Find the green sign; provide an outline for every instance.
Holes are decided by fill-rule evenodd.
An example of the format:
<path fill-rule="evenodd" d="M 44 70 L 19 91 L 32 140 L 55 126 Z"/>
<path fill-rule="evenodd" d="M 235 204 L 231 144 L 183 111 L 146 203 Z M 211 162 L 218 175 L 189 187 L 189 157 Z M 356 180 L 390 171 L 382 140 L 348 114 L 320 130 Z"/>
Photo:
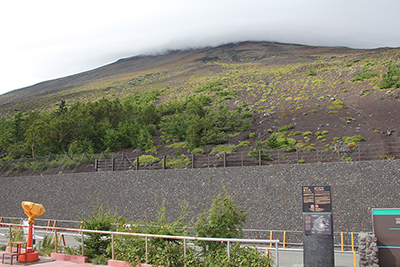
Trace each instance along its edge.
<path fill-rule="evenodd" d="M 372 209 L 373 229 L 378 241 L 377 243 L 379 251 L 378 253 L 379 261 L 379 266 L 396 266 L 400 267 L 400 209 L 392 208 L 385 209 Z"/>

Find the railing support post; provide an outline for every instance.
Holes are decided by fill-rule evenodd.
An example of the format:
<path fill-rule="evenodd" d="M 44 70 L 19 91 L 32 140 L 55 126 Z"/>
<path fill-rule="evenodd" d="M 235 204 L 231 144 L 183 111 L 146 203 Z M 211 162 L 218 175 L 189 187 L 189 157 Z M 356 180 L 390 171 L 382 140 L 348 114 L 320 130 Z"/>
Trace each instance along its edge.
<path fill-rule="evenodd" d="M 54 232 L 55 238 L 55 253 L 58 253 L 58 238 L 57 229 L 55 229 L 55 234 Z"/>
<path fill-rule="evenodd" d="M 229 265 L 230 263 L 230 241 L 227 241 L 227 245 L 228 259 Z"/>
<path fill-rule="evenodd" d="M 83 257 L 84 255 L 84 232 L 81 232 L 81 253 Z"/>
<path fill-rule="evenodd" d="M 183 242 L 184 248 L 184 259 L 185 257 L 184 261 L 186 261 L 186 252 L 187 254 L 186 247 L 186 240 L 185 238 Z M 186 267 L 186 264 L 183 266 Z"/>
<path fill-rule="evenodd" d="M 146 235 L 145 240 L 145 253 L 146 255 L 145 254 L 146 262 L 147 264 L 148 262 L 148 238 Z"/>
<path fill-rule="evenodd" d="M 114 254 L 114 234 L 111 234 L 111 240 L 112 254 L 112 260 L 114 260 L 115 259 Z"/>

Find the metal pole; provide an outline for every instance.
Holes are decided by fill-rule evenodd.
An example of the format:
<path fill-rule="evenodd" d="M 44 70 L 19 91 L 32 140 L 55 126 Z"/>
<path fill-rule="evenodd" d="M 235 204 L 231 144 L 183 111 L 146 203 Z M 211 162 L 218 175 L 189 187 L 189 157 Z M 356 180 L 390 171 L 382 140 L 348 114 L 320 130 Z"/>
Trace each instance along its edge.
<path fill-rule="evenodd" d="M 145 246 L 146 254 L 146 263 L 148 263 L 148 238 L 146 235 L 145 240 L 145 245 L 146 247 Z"/>
<path fill-rule="evenodd" d="M 11 243 L 12 239 L 12 227 L 10 224 L 9 229 L 9 238 L 8 243 Z"/>
<path fill-rule="evenodd" d="M 55 253 L 58 253 L 58 240 L 57 229 L 55 229 Z"/>
<path fill-rule="evenodd" d="M 83 257 L 84 255 L 84 232 L 81 232 L 81 251 Z"/>
<path fill-rule="evenodd" d="M 111 234 L 111 239 L 112 245 L 111 243 L 112 251 L 112 260 L 114 260 L 115 259 L 114 254 L 114 234 Z"/>
<path fill-rule="evenodd" d="M 230 241 L 227 241 L 227 245 L 228 259 L 229 264 L 230 262 Z"/>
<path fill-rule="evenodd" d="M 276 249 L 276 255 L 275 266 L 279 266 L 279 251 L 278 253 L 279 247 L 279 243 L 278 241 L 275 245 Z"/>
<path fill-rule="evenodd" d="M 184 256 L 186 262 L 186 240 L 185 238 L 183 243 L 184 247 Z M 186 267 L 186 264 L 183 266 Z"/>

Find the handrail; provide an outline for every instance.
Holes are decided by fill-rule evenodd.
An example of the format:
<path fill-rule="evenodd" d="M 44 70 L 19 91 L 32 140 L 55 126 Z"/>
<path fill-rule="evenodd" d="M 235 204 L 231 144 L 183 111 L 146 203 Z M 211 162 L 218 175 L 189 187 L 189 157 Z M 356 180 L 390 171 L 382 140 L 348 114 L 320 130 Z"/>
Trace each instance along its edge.
<path fill-rule="evenodd" d="M 112 231 L 104 231 L 83 229 L 67 228 L 58 227 L 38 226 L 33 226 L 34 228 L 39 229 L 43 229 L 55 231 L 56 236 L 58 231 L 78 232 L 82 234 L 82 238 L 84 238 L 83 233 L 94 233 L 110 235 L 113 237 L 115 235 L 133 236 L 146 238 L 146 260 L 148 255 L 147 240 L 149 238 L 153 238 L 176 239 L 183 240 L 184 248 L 184 255 L 186 255 L 186 240 L 199 241 L 227 242 L 228 246 L 228 258 L 230 254 L 230 242 L 243 243 L 250 243 L 271 244 L 275 244 L 276 255 L 275 256 L 275 265 L 273 266 L 279 267 L 279 240 L 253 239 L 227 238 L 218 238 L 202 237 L 182 236 L 160 235 L 137 233 L 120 232 Z M 15 227 L 28 227 L 20 224 L 0 223 L 0 226 L 4 226 Z M 112 249 L 112 258 L 114 258 L 114 242 L 111 243 Z M 82 256 L 83 254 L 83 246 L 82 248 Z M 57 244 L 55 250 L 57 251 Z"/>

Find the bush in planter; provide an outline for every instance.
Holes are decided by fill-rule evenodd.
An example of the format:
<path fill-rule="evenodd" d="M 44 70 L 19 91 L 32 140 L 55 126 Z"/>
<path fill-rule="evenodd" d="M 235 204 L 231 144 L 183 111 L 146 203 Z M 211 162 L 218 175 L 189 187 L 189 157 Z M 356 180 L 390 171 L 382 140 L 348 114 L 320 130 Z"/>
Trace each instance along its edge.
<path fill-rule="evenodd" d="M 94 262 L 104 262 L 104 258 L 111 258 L 111 254 L 107 252 L 107 248 L 110 242 L 110 236 L 108 235 L 96 233 L 85 233 L 88 237 L 84 239 L 84 255 L 88 257 L 89 261 Z M 102 204 L 101 205 L 97 202 L 96 206 L 92 206 L 93 210 L 90 215 L 90 220 L 83 217 L 79 219 L 82 221 L 81 225 L 84 229 L 110 231 L 114 229 L 113 225 L 116 221 L 117 217 L 117 211 L 113 215 L 109 209 L 105 214 Z M 80 241 L 80 237 L 76 239 Z"/>

